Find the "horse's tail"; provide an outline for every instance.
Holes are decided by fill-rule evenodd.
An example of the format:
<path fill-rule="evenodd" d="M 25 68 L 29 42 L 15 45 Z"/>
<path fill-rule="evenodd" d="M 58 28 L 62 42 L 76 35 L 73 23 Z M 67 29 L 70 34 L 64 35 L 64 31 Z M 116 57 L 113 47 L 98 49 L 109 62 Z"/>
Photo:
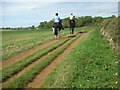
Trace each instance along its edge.
<path fill-rule="evenodd" d="M 69 26 L 72 27 L 76 26 L 75 25 L 75 21 L 74 20 L 70 20 L 69 22 Z"/>

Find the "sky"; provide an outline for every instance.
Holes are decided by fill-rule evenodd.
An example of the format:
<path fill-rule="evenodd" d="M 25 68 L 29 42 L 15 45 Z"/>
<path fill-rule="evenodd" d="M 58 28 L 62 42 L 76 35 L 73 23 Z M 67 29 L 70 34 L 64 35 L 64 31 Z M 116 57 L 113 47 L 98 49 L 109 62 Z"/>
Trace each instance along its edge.
<path fill-rule="evenodd" d="M 1 22 L 0 23 L 0 27 L 28 27 L 33 25 L 37 26 L 43 21 L 48 21 L 54 18 L 56 12 L 58 12 L 61 19 L 67 17 L 69 17 L 72 12 L 76 17 L 85 16 L 94 16 L 92 17 L 99 16 L 106 17 L 114 15 L 118 16 L 118 4 L 117 0 L 114 1 L 112 0 L 108 2 L 107 1 L 105 2 L 99 2 L 99 0 L 97 2 L 93 1 L 89 1 L 85 0 L 80 2 L 77 0 L 72 0 L 68 2 L 67 0 L 65 1 L 62 0 L 58 2 L 58 0 L 52 0 L 50 1 L 44 0 L 44 3 L 43 0 L 40 1 L 36 0 L 28 0 L 24 1 L 22 0 L 18 1 L 14 0 L 3 0 L 0 2 L 0 6 L 3 6 L 1 7 L 0 8 L 0 21 L 3 21 Z"/>

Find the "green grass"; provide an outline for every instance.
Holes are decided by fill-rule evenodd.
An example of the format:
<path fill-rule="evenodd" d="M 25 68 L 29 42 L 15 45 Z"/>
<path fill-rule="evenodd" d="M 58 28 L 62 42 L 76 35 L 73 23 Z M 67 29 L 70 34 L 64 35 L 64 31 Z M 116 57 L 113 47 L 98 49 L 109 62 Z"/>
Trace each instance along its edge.
<path fill-rule="evenodd" d="M 86 26 L 79 28 L 80 27 L 75 28 L 75 32 L 77 31 L 80 32 L 78 31 L 84 32 L 92 30 L 98 27 L 99 26 Z M 80 29 L 80 30 L 79 31 L 79 29 Z"/>
<path fill-rule="evenodd" d="M 9 84 L 4 87 L 7 88 L 19 88 L 23 87 L 28 83 L 33 80 L 37 73 L 38 74 L 39 73 L 49 64 L 59 55 L 67 48 L 68 48 L 69 45 L 76 40 L 79 36 L 78 36 L 72 40 L 67 44 L 58 50 L 54 52 L 54 53 L 50 55 L 46 58 L 40 62 L 38 62 L 38 63 L 34 65 L 35 66 L 31 68 L 23 74 L 9 83 Z"/>
<path fill-rule="evenodd" d="M 45 43 L 45 37 L 52 36 L 52 32 L 51 34 L 50 31 L 46 30 L 44 31 L 3 31 L 2 34 L 3 34 L 2 39 L 3 43 L 1 44 L 3 44 L 2 48 L 3 54 L 2 59 L 3 57 L 3 60 L 7 59 L 23 51 L 27 50 L 43 43 L 44 41 Z"/>
<path fill-rule="evenodd" d="M 10 30 L 5 31 L 1 31 L 2 33 L 2 39 L 1 37 L 2 43 L 2 49 L 0 49 L 0 50 L 2 53 L 2 60 L 5 60 L 10 58 L 20 53 L 33 48 L 37 46 L 52 40 L 55 38 L 53 38 L 53 34 L 52 30 L 48 29 L 45 29 L 41 30 L 16 30 L 8 31 Z M 94 28 L 94 26 L 84 26 L 86 27 L 76 28 L 75 27 L 75 32 L 80 32 L 78 31 L 82 30 L 86 31 Z M 69 34 L 69 29 L 67 28 L 64 29 L 66 30 L 61 30 L 61 36 L 65 36 L 65 35 Z"/>
<path fill-rule="evenodd" d="M 6 47 L 11 45 L 20 41 L 29 40 L 34 38 L 43 36 L 52 34 L 50 30 L 44 30 L 34 31 L 32 30 L 28 31 L 30 30 L 24 31 L 26 30 L 19 30 L 21 31 L 17 30 L 15 31 L 2 31 L 3 45 L 3 47 Z"/>
<path fill-rule="evenodd" d="M 2 56 L 2 60 L 5 60 L 18 54 L 25 51 L 35 47 L 44 43 L 52 41 L 54 39 L 53 36 L 52 30 L 48 29 L 50 30 L 43 30 L 37 31 L 39 30 L 35 31 L 37 30 L 33 31 L 3 31 L 2 34 L 3 32 L 2 41 L 3 41 L 2 46 L 2 50 L 3 54 Z M 62 32 L 62 36 L 65 36 L 68 32 L 68 30 L 64 30 L 64 31 L 65 32 L 61 31 Z"/>
<path fill-rule="evenodd" d="M 25 45 L 23 44 L 23 46 L 22 46 L 22 43 L 21 44 L 19 44 L 20 46 L 17 45 L 17 46 L 15 46 L 14 48 L 19 47 L 18 49 L 13 49 L 13 48 L 9 49 L 9 53 L 5 53 L 5 54 L 4 53 L 2 57 L 3 60 L 6 60 L 22 52 L 29 50 L 29 49 L 31 49 L 39 45 L 44 44 L 44 43 L 52 41 L 54 38 L 49 37 L 49 39 L 43 39 L 39 43 L 32 42 L 32 44 L 30 44 L 30 41 L 28 41 L 29 43 Z M 17 44 L 18 44 L 18 43 Z"/>
<path fill-rule="evenodd" d="M 13 75 L 17 73 L 25 67 L 32 63 L 33 62 L 37 60 L 41 57 L 45 55 L 49 52 L 55 49 L 59 46 L 60 46 L 69 40 L 71 38 L 68 38 L 64 39 L 55 43 L 55 44 L 49 46 L 36 52 L 31 55 L 28 56 L 17 62 L 16 62 L 9 66 L 4 69 L 3 68 L 2 76 L 3 74 L 2 78 L 2 81 L 4 81 Z"/>
<path fill-rule="evenodd" d="M 116 82 L 118 82 L 118 78 L 117 73 L 118 75 L 118 70 L 117 57 L 115 53 L 110 47 L 107 41 L 101 37 L 101 35 L 99 29 L 95 29 L 85 40 L 83 40 L 77 44 L 77 46 L 71 51 L 69 55 L 67 55 L 65 59 L 61 61 L 61 63 L 50 73 L 41 86 L 43 88 L 113 88 L 117 88 L 117 86 Z"/>

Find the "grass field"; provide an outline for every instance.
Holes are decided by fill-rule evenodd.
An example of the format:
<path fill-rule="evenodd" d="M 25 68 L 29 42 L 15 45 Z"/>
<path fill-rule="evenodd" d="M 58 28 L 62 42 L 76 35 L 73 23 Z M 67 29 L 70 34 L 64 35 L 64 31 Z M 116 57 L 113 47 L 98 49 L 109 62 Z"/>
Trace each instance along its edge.
<path fill-rule="evenodd" d="M 14 56 L 17 55 L 17 54 L 30 49 L 42 44 L 50 41 L 54 39 L 52 31 L 53 30 L 47 29 L 43 30 L 27 30 L 29 31 L 23 30 L 19 30 L 21 31 L 15 30 L 10 31 L 8 30 L 2 31 L 2 60 L 5 60 Z M 64 36 L 69 33 L 69 30 L 67 29 L 63 30 L 65 31 L 61 31 L 61 35 Z M 77 32 L 79 28 L 76 28 L 76 30 Z M 87 26 L 86 30 L 88 28 Z M 91 28 L 93 28 L 92 26 Z"/>
<path fill-rule="evenodd" d="M 3 60 L 5 60 L 13 56 L 17 55 L 17 54 L 27 50 L 35 47 L 46 42 L 53 40 L 53 36 L 52 32 L 51 34 L 52 30 L 39 30 L 31 31 L 27 31 L 21 30 L 23 31 L 3 31 L 2 34 L 2 38 L 3 42 L 2 45 L 3 43 L 2 49 L 3 49 L 2 53 L 3 51 L 3 57 L 2 55 Z M 62 33 L 64 35 L 68 32 L 64 31 L 66 32 Z"/>
<path fill-rule="evenodd" d="M 69 35 L 69 29 L 64 29 L 66 30 L 61 31 L 61 37 L 58 39 L 54 39 L 53 35 L 52 30 L 48 29 L 42 30 L 34 30 L 23 31 L 25 30 L 17 31 L 2 31 L 2 64 L 3 62 L 2 78 L 3 88 L 34 88 L 38 88 L 42 87 L 47 88 L 51 87 L 54 88 L 65 88 L 63 87 L 72 88 L 89 88 L 87 87 L 94 88 L 98 87 L 103 88 L 117 88 L 118 76 L 117 56 L 115 52 L 110 47 L 108 42 L 101 36 L 100 32 L 100 28 L 99 28 L 95 26 L 87 26 L 79 28 L 75 28 L 75 34 L 73 35 Z M 43 74 L 43 76 L 41 77 L 39 76 Z M 40 81 L 41 79 L 43 77 L 42 81 Z M 31 86 L 28 85 L 30 84 Z"/>

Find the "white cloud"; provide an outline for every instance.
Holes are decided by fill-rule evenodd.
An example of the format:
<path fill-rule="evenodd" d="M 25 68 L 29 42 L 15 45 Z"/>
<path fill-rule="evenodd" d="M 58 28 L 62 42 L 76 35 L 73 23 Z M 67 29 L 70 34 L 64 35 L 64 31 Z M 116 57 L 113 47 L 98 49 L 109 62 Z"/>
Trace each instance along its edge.
<path fill-rule="evenodd" d="M 8 2 L 118 2 L 120 0 L 43 0 L 45 1 L 41 0 L 3 0 L 1 1 Z"/>
<path fill-rule="evenodd" d="M 3 5 L 3 14 L 6 14 L 4 15 L 9 14 L 10 16 L 10 14 L 14 15 L 12 14 L 25 13 L 23 12 L 27 13 L 26 12 L 34 11 L 35 10 L 44 8 L 44 7 L 49 5 L 49 3 L 39 3 L 33 2 L 35 3 L 29 2 L 4 2 Z"/>
<path fill-rule="evenodd" d="M 33 10 L 38 8 L 35 6 L 28 6 L 28 10 Z"/>
<path fill-rule="evenodd" d="M 34 21 L 35 26 L 36 25 L 38 25 L 35 23 L 38 23 L 42 21 L 46 20 L 48 21 L 54 17 L 54 13 L 57 12 L 58 12 L 61 18 L 69 17 L 70 13 L 74 13 L 74 15 L 79 17 L 80 16 L 87 16 L 85 15 L 94 16 L 111 16 L 112 14 L 116 14 L 117 12 L 118 6 L 117 8 L 117 3 L 98 3 L 92 2 L 94 3 L 87 2 L 73 3 L 69 2 L 71 3 L 66 2 L 68 3 L 63 2 L 59 3 L 53 2 L 5 2 L 3 3 L 4 21 L 4 25 L 7 26 L 7 25 L 12 26 L 19 26 L 17 25 L 25 26 L 32 25 Z M 23 22 L 25 23 L 22 23 Z"/>
<path fill-rule="evenodd" d="M 116 3 L 108 3 L 110 2 L 106 3 L 107 2 L 103 3 L 92 3 L 88 6 L 85 7 L 81 9 L 81 12 L 85 12 L 92 13 L 95 15 L 100 15 L 103 16 L 101 15 L 113 14 L 117 15 L 118 9 L 118 4 Z"/>
<path fill-rule="evenodd" d="M 43 0 L 45 1 L 41 0 L 2 0 L 2 2 L 59 2 L 59 0 Z"/>

